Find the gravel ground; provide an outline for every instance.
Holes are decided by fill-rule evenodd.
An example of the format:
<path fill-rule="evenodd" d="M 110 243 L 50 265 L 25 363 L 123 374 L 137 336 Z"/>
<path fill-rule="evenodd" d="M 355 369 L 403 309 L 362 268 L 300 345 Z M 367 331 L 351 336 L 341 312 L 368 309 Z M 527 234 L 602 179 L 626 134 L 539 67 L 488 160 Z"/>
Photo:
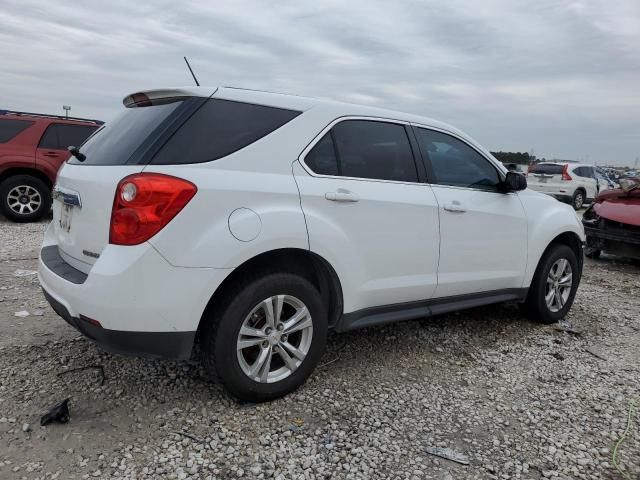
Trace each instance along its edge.
<path fill-rule="evenodd" d="M 285 398 L 262 405 L 237 404 L 216 385 L 208 384 L 197 362 L 148 361 L 108 355 L 72 330 L 45 305 L 35 274 L 37 250 L 45 224 L 17 225 L 0 221 L 0 478 L 129 478 L 424 479 L 459 479 L 622 478 L 611 465 L 612 447 L 625 428 L 629 400 L 640 396 L 640 265 L 607 258 L 587 264 L 577 299 L 565 326 L 539 326 L 523 320 L 514 305 L 487 307 L 425 320 L 331 336 L 322 364 L 303 388 Z M 621 464 L 633 478 L 640 478 L 640 422 L 637 418 L 619 452 Z M 70 396 L 71 422 L 40 427 L 38 418 L 51 405 Z M 426 453 L 427 447 L 448 447 L 467 456 L 471 464 L 464 466 Z M 105 371 L 103 385 L 99 369 L 72 370 L 97 365 Z M 13 316 L 22 309 L 30 313 L 26 318 Z"/>

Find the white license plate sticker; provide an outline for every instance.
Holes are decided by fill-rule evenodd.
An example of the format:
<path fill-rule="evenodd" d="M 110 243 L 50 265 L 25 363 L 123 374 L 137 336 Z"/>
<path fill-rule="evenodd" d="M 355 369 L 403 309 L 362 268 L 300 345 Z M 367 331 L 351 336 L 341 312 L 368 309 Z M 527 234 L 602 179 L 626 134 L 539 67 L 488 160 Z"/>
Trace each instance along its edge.
<path fill-rule="evenodd" d="M 71 227 L 71 223 L 73 212 L 73 206 L 65 204 L 62 205 L 59 222 L 60 229 L 65 232 L 70 232 Z"/>

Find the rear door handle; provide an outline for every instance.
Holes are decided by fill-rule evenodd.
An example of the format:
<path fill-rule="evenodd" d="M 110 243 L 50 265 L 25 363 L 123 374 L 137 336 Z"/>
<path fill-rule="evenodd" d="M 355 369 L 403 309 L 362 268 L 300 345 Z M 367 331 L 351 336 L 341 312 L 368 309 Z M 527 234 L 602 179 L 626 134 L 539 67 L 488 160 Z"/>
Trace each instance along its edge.
<path fill-rule="evenodd" d="M 43 154 L 45 155 L 43 156 L 52 157 L 58 157 L 60 154 L 57 152 L 47 152 Z"/>
<path fill-rule="evenodd" d="M 461 203 L 457 201 L 453 201 L 453 202 L 444 205 L 443 208 L 446 211 L 456 213 L 462 213 L 466 212 L 466 210 L 462 205 Z"/>
<path fill-rule="evenodd" d="M 359 198 L 354 194 L 350 192 L 344 192 L 338 191 L 336 192 L 329 192 L 325 193 L 325 197 L 327 200 L 339 202 L 358 202 Z"/>

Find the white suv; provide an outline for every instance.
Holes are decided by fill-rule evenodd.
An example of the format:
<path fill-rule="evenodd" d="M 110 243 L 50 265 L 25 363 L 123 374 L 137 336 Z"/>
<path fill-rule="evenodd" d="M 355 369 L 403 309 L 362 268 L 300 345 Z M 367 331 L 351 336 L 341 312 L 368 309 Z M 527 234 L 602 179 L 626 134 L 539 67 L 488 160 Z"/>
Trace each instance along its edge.
<path fill-rule="evenodd" d="M 528 173 L 529 180 L 528 184 L 531 189 L 553 196 L 559 200 L 572 205 L 576 211 L 582 208 L 584 204 L 593 202 L 597 195 L 600 188 L 600 184 L 596 175 L 596 170 L 595 166 L 565 162 L 561 163 L 551 162 L 544 162 L 530 166 Z"/>
<path fill-rule="evenodd" d="M 89 138 L 60 171 L 55 188 L 54 215 L 41 251 L 39 277 L 47 299 L 59 316 L 109 351 L 159 357 L 188 358 L 197 337 L 206 369 L 240 399 L 262 401 L 281 396 L 305 382 L 322 355 L 328 330 L 343 331 L 507 301 L 520 302 L 530 318 L 544 323 L 555 322 L 569 311 L 581 276 L 583 228 L 570 207 L 527 189 L 525 176 L 507 170 L 476 142 L 450 126 L 422 117 L 368 107 L 232 88 L 207 89 L 203 87 L 141 92 L 126 97 L 124 112 Z"/>

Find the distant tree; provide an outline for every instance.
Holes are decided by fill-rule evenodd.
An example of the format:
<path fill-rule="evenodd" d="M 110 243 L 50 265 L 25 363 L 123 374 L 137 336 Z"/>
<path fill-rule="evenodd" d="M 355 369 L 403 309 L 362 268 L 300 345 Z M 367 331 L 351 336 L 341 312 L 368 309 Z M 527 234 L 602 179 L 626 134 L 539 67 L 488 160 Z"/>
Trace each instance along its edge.
<path fill-rule="evenodd" d="M 528 165 L 532 163 L 536 160 L 536 157 L 531 155 L 527 152 L 506 152 L 501 151 L 497 152 L 490 152 L 495 158 L 504 163 L 513 163 L 523 165 Z"/>

